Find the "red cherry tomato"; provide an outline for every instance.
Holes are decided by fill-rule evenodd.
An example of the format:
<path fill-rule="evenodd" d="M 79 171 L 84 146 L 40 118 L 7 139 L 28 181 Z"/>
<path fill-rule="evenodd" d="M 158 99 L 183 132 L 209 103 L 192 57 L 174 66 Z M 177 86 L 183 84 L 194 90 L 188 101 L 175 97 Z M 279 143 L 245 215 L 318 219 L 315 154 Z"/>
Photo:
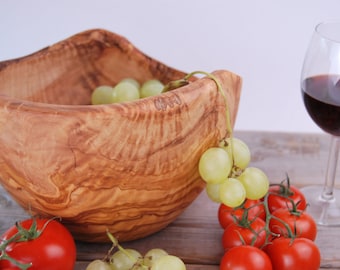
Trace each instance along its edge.
<path fill-rule="evenodd" d="M 246 199 L 245 203 L 240 207 L 234 208 L 229 207 L 223 204 L 220 204 L 218 211 L 218 219 L 220 224 L 222 228 L 225 228 L 230 224 L 235 222 L 235 218 L 237 219 L 241 219 L 244 214 L 244 212 L 248 210 L 248 219 L 251 220 L 257 217 L 261 218 L 261 219 L 265 220 L 266 215 L 265 213 L 265 209 L 263 203 L 261 203 L 261 200 L 252 200 Z"/>
<path fill-rule="evenodd" d="M 236 246 L 251 245 L 257 247 L 261 247 L 265 244 L 266 238 L 266 231 L 264 230 L 265 226 L 265 221 L 259 218 L 257 218 L 249 222 L 246 226 L 238 223 L 233 223 L 228 226 L 224 231 L 222 238 L 222 244 L 225 251 L 226 251 Z"/>
<path fill-rule="evenodd" d="M 273 218 L 270 219 L 269 227 L 272 232 L 276 234 L 279 234 L 285 237 L 289 237 L 289 234 L 286 226 L 289 226 L 290 230 L 297 236 L 295 237 L 300 237 L 307 238 L 313 241 L 315 240 L 317 233 L 317 227 L 316 223 L 312 217 L 308 213 L 301 211 L 293 211 L 286 208 L 276 209 L 272 214 Z"/>
<path fill-rule="evenodd" d="M 273 269 L 278 270 L 299 270 L 303 269 L 314 270 L 318 270 L 320 266 L 321 260 L 320 252 L 318 248 L 314 242 L 309 239 L 305 238 L 296 238 L 294 239 L 281 237 L 273 240 L 271 244 L 266 247 L 266 251 L 270 258 L 273 266 Z"/>
<path fill-rule="evenodd" d="M 221 260 L 220 265 L 220 270 L 228 270 L 232 269 L 243 270 L 273 270 L 272 265 L 270 260 L 267 254 L 262 250 L 252 246 L 238 246 L 231 249 L 225 253 Z"/>
<path fill-rule="evenodd" d="M 305 210 L 307 204 L 306 201 L 305 197 L 301 191 L 296 187 L 292 185 L 273 185 L 275 186 L 270 186 L 269 190 L 268 199 L 268 206 L 269 210 L 271 213 L 276 210 L 280 208 L 286 208 L 288 207 L 289 209 L 293 208 L 292 201 L 297 207 L 297 209 L 301 210 Z"/>
<path fill-rule="evenodd" d="M 36 229 L 33 228 L 34 223 L 34 219 L 26 219 L 18 224 L 24 229 L 34 233 L 41 233 L 35 238 L 27 241 L 17 242 L 12 242 L 4 249 L 8 256 L 23 264 L 27 264 L 32 263 L 28 270 L 39 270 L 43 269 L 54 270 L 73 270 L 74 268 L 76 257 L 76 247 L 73 238 L 70 233 L 62 224 L 55 220 L 39 219 L 35 219 L 36 225 Z M 14 225 L 2 235 L 1 238 L 2 243 L 18 233 L 18 228 Z M 0 269 L 20 269 L 8 260 L 0 260 Z"/>

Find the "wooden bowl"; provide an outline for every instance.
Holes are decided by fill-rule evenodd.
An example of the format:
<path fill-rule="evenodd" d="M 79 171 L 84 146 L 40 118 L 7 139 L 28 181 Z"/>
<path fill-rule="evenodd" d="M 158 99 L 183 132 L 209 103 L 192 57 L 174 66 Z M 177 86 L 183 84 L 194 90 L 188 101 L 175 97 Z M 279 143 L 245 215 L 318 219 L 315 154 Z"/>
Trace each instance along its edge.
<path fill-rule="evenodd" d="M 125 103 L 105 105 L 89 105 L 93 89 L 101 84 L 113 85 L 125 77 L 132 77 L 141 82 L 153 78 L 159 79 L 164 83 L 184 77 L 184 73 L 169 67 L 142 53 L 123 37 L 101 29 L 95 29 L 80 33 L 30 55 L 0 63 L 0 182 L 22 207 L 42 216 L 60 216 L 76 239 L 91 242 L 107 242 L 106 230 L 110 231 L 122 241 L 137 239 L 159 231 L 175 219 L 197 196 L 205 186 L 198 173 L 197 164 L 203 151 L 216 144 L 226 134 L 225 113 L 225 103 L 214 82 L 208 78 L 200 78 L 185 86 L 158 96 Z M 228 71 L 215 71 L 215 75 L 222 85 L 227 96 L 232 123 L 236 120 L 242 78 Z"/>

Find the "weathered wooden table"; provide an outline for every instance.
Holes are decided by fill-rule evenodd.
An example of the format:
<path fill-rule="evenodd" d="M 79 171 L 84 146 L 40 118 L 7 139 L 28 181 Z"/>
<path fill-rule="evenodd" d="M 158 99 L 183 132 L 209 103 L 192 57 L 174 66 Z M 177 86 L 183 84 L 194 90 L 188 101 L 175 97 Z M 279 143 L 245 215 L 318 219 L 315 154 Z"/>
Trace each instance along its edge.
<path fill-rule="evenodd" d="M 294 185 L 301 186 L 312 184 L 321 184 L 324 178 L 330 140 L 327 135 L 317 134 L 285 133 L 270 132 L 236 131 L 235 136 L 244 140 L 250 147 L 252 154 L 252 165 L 263 169 L 267 174 L 272 182 L 276 183 L 284 179 L 287 173 Z M 149 237 L 132 242 L 122 243 L 125 248 L 136 248 L 142 253 L 151 248 L 158 247 L 163 248 L 172 254 L 179 256 L 185 261 L 188 270 L 219 270 L 219 261 L 223 252 L 221 245 L 222 230 L 218 224 L 217 213 L 218 205 L 210 201 L 203 191 L 188 209 L 174 222 L 165 229 Z M 318 236 L 316 242 L 321 250 L 322 258 L 321 269 L 340 269 L 340 227 L 318 227 Z M 0 188 L 0 234 L 18 220 L 25 218 L 27 214 L 18 207 L 4 190 Z M 88 261 L 98 258 L 103 258 L 111 244 L 92 244 L 77 242 L 78 252 L 76 270 L 85 269 Z M 336 184 L 340 186 L 340 181 Z"/>

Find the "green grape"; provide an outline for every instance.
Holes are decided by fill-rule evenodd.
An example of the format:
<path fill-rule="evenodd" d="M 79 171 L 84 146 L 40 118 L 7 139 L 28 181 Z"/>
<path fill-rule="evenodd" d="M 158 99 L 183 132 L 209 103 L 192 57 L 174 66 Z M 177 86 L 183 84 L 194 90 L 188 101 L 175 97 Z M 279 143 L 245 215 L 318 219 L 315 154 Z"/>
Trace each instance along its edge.
<path fill-rule="evenodd" d="M 137 86 L 136 88 L 136 85 L 132 83 L 127 81 L 122 81 L 124 82 L 120 82 L 115 86 L 113 91 L 114 95 L 114 102 L 124 102 L 129 101 L 136 100 L 140 98 L 139 90 Z"/>
<path fill-rule="evenodd" d="M 88 265 L 86 269 L 87 270 L 112 270 L 109 264 L 101 260 L 95 260 L 93 261 L 89 264 Z"/>
<path fill-rule="evenodd" d="M 91 102 L 93 105 L 104 104 L 109 104 L 114 102 L 113 87 L 104 85 L 96 88 L 92 93 L 91 98 Z"/>
<path fill-rule="evenodd" d="M 144 261 L 143 262 L 145 266 L 151 267 L 154 261 L 155 261 L 161 257 L 169 254 L 164 250 L 159 248 L 155 248 L 150 250 L 145 254 L 144 259 Z"/>
<path fill-rule="evenodd" d="M 269 187 L 269 182 L 268 178 L 265 173 L 261 170 L 257 168 L 253 167 L 248 167 L 238 178 L 245 188 L 246 192 L 246 197 L 249 199 L 255 200 L 260 199 L 265 196 L 265 195 L 268 191 Z"/>
<path fill-rule="evenodd" d="M 120 250 L 114 253 L 111 257 L 111 269 L 114 270 L 130 270 L 133 266 L 135 264 L 142 258 L 142 255 L 137 251 L 133 249 L 124 249 L 124 251 Z M 125 254 L 128 253 L 129 255 Z"/>
<path fill-rule="evenodd" d="M 217 203 L 221 203 L 220 194 L 219 195 L 220 187 L 220 183 L 215 184 L 209 183 L 207 183 L 205 189 L 208 196 L 212 201 Z"/>
<path fill-rule="evenodd" d="M 223 148 L 231 154 L 231 144 L 232 146 L 233 152 L 232 150 L 234 166 L 238 168 L 243 169 L 247 168 L 250 162 L 251 158 L 251 154 L 249 149 L 246 143 L 245 144 L 242 140 L 233 137 L 232 139 L 228 138 L 225 142 L 223 140 L 221 147 Z M 226 143 L 226 146 L 222 145 Z"/>
<path fill-rule="evenodd" d="M 186 267 L 183 261 L 179 258 L 175 256 L 171 255 L 166 255 L 161 257 L 152 264 L 151 270 L 186 270 Z"/>
<path fill-rule="evenodd" d="M 143 98 L 157 95 L 163 92 L 164 86 L 159 80 L 155 80 L 155 79 L 153 80 L 149 80 L 143 83 L 143 84 L 140 89 L 140 94 L 141 98 Z"/>
<path fill-rule="evenodd" d="M 242 183 L 238 180 L 234 178 L 229 178 L 226 180 L 222 182 L 220 186 L 220 198 L 223 204 L 233 208 L 239 206 L 245 201 L 246 197 L 246 191 Z"/>
<path fill-rule="evenodd" d="M 139 89 L 140 87 L 140 85 L 138 81 L 132 78 L 127 78 L 123 79 L 119 82 L 127 82 L 134 85 Z"/>
<path fill-rule="evenodd" d="M 128 270 L 147 270 L 148 269 L 144 264 L 138 263 L 136 264 L 131 268 Z"/>
<path fill-rule="evenodd" d="M 199 172 L 202 179 L 208 183 L 219 183 L 228 178 L 231 171 L 232 166 L 232 162 L 228 153 L 224 149 L 217 147 L 212 147 L 205 151 L 202 155 L 199 162 Z"/>

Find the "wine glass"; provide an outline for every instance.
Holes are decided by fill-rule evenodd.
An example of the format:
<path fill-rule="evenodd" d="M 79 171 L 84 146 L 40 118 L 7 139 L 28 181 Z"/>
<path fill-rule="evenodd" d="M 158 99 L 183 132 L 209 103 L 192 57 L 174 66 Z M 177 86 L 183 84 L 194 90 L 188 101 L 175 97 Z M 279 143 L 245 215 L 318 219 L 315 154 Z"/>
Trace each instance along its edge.
<path fill-rule="evenodd" d="M 318 224 L 330 226 L 340 226 L 340 190 L 335 188 L 335 180 L 340 144 L 340 22 L 327 22 L 321 23 L 316 26 L 305 57 L 301 75 L 301 87 L 304 104 L 310 116 L 313 120 L 322 130 L 331 135 L 331 142 L 325 180 L 323 186 L 309 186 L 302 189 L 309 204 L 307 210 L 316 220 Z"/>

